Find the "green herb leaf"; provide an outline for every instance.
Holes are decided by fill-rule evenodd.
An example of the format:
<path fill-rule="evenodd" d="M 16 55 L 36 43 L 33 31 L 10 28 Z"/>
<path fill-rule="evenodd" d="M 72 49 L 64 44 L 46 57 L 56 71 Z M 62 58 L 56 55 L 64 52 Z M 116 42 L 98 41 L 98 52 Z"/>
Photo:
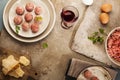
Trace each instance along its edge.
<path fill-rule="evenodd" d="M 107 33 L 105 33 L 104 29 L 100 28 L 99 31 L 100 33 L 107 36 Z"/>
<path fill-rule="evenodd" d="M 20 28 L 21 27 L 17 25 L 16 28 L 16 32 L 18 35 Z"/>
<path fill-rule="evenodd" d="M 105 34 L 104 29 L 100 28 L 99 31 L 101 34 L 104 34 L 104 32 Z"/>
<path fill-rule="evenodd" d="M 97 41 L 95 37 L 93 41 L 92 41 L 94 45 Z"/>
<path fill-rule="evenodd" d="M 97 36 L 99 32 L 94 32 L 93 35 L 93 37 Z"/>
<path fill-rule="evenodd" d="M 98 42 L 102 44 L 104 41 L 104 37 L 102 37 L 98 36 L 97 39 Z"/>
<path fill-rule="evenodd" d="M 97 41 L 96 37 L 92 36 L 93 37 L 89 37 L 87 38 L 93 42 L 94 45 Z"/>
<path fill-rule="evenodd" d="M 43 43 L 42 46 L 44 49 L 48 47 L 48 44 L 47 43 Z"/>
<path fill-rule="evenodd" d="M 17 35 L 19 32 L 17 29 L 16 31 Z"/>

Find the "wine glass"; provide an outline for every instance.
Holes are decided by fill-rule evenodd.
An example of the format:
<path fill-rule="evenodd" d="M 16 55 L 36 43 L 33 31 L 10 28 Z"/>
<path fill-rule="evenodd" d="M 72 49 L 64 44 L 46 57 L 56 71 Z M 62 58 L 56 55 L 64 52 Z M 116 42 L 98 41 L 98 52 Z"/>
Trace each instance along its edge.
<path fill-rule="evenodd" d="M 61 22 L 61 26 L 66 29 L 68 29 L 73 26 L 76 21 L 77 20 L 79 16 L 79 12 L 76 7 L 72 6 L 67 6 L 63 8 L 61 14 L 62 21 Z"/>

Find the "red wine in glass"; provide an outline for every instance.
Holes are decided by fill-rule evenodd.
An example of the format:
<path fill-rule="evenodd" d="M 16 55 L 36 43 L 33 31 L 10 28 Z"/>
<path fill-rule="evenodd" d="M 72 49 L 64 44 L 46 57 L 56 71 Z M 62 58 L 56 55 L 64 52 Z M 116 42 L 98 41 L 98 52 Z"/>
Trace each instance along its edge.
<path fill-rule="evenodd" d="M 74 22 L 78 19 L 79 14 L 77 9 L 75 7 L 71 6 L 66 6 L 68 7 L 63 8 L 61 14 L 62 21 L 61 24 L 63 28 L 67 29 L 73 26 Z"/>
<path fill-rule="evenodd" d="M 75 15 L 72 11 L 68 10 L 67 10 L 63 12 L 62 12 L 61 16 L 65 21 L 69 22 L 73 20 L 75 16 Z"/>

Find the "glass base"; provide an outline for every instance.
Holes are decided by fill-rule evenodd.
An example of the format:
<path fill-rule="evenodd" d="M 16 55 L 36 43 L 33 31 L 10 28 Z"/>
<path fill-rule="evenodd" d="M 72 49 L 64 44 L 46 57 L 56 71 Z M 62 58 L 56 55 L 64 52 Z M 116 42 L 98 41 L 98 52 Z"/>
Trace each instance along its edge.
<path fill-rule="evenodd" d="M 61 24 L 62 28 L 67 29 L 71 28 L 73 25 L 72 23 L 66 23 L 62 21 L 61 20 Z"/>

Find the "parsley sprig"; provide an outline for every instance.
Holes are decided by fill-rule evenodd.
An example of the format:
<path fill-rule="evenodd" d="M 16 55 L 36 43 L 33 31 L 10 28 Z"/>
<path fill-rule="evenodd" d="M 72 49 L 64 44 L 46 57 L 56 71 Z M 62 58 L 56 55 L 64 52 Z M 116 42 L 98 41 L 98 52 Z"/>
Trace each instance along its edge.
<path fill-rule="evenodd" d="M 95 32 L 90 36 L 87 38 L 93 42 L 93 44 L 98 43 L 102 44 L 104 42 L 104 38 L 103 35 L 107 35 L 104 30 L 105 29 L 100 28 L 99 31 L 100 32 Z M 101 33 L 102 35 L 103 36 L 100 35 Z"/>
<path fill-rule="evenodd" d="M 16 32 L 18 35 L 20 28 L 21 27 L 17 25 L 16 28 Z"/>

